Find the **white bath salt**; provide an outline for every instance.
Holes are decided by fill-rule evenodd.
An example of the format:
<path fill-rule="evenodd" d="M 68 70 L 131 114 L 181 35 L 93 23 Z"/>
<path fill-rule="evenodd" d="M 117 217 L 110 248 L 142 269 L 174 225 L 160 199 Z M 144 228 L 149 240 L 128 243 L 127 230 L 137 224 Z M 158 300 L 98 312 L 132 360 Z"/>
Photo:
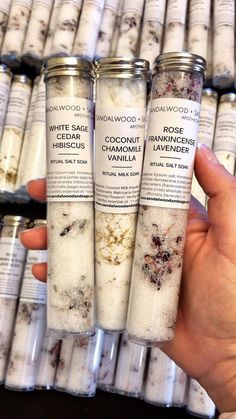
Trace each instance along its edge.
<path fill-rule="evenodd" d="M 95 139 L 95 203 L 96 257 L 96 318 L 98 326 L 105 330 L 114 331 L 121 331 L 125 329 L 127 313 L 134 245 L 137 213 L 139 197 L 143 157 L 147 88 L 148 64 L 145 60 L 105 58 L 97 61 L 97 84 L 95 122 L 96 126 Z"/>
<path fill-rule="evenodd" d="M 22 53 L 24 62 L 30 66 L 40 67 L 43 55 L 43 52 L 48 29 L 49 22 L 53 6 L 53 0 L 34 0 L 30 18 L 24 42 L 23 49 Z"/>
<path fill-rule="evenodd" d="M 46 59 L 51 55 L 52 42 L 54 35 L 57 23 L 57 21 L 61 5 L 63 0 L 54 0 L 51 16 L 48 28 L 47 35 L 44 47 L 43 54 L 43 58 Z"/>
<path fill-rule="evenodd" d="M 75 37 L 79 19 L 82 4 L 82 0 L 62 0 L 62 1 L 57 18 L 57 22 L 52 42 L 51 55 L 59 55 L 70 56 L 72 53 Z M 86 32 L 86 36 L 88 35 Z"/>
<path fill-rule="evenodd" d="M 70 365 L 73 349 L 74 341 L 71 339 L 62 339 L 61 344 L 59 358 L 57 366 L 54 389 L 61 391 L 65 391 L 67 382 Z"/>
<path fill-rule="evenodd" d="M 94 221 L 93 198 L 92 153 L 93 127 L 93 68 L 90 61 L 72 58 L 53 58 L 47 61 L 46 76 L 47 102 L 46 106 L 48 163 L 47 170 L 48 230 L 49 245 L 48 250 L 48 327 L 52 333 L 61 338 L 71 334 L 79 334 L 88 335 L 93 333 L 94 329 Z"/>
<path fill-rule="evenodd" d="M 126 334 L 122 334 L 117 363 L 113 392 L 132 397 L 140 397 L 141 395 L 143 383 L 144 373 L 146 362 L 147 351 L 147 347 L 141 346 L 134 343 L 129 340 Z"/>
<path fill-rule="evenodd" d="M 45 113 L 46 105 L 46 93 L 45 85 L 42 74 L 38 84 L 35 102 L 32 106 L 33 106 L 32 113 L 32 117 L 28 139 L 28 146 L 26 145 L 27 149 L 25 148 L 26 155 L 25 156 L 24 166 L 22 171 L 21 184 L 21 190 L 25 193 L 27 182 L 33 179 L 42 178 L 46 176 L 46 111 Z M 23 145 L 23 152 L 24 150 L 24 143 Z"/>
<path fill-rule="evenodd" d="M 71 394 L 81 396 L 91 397 L 95 396 L 97 383 L 97 376 L 98 370 L 101 354 L 103 338 L 103 333 L 100 329 L 96 329 L 95 334 L 90 337 L 79 337 L 74 340 L 73 352 L 71 359 L 70 367 L 67 380 L 66 391 Z"/>
<path fill-rule="evenodd" d="M 112 40 L 116 24 L 117 17 L 118 11 L 120 4 L 120 0 L 105 0 L 103 13 L 99 30 L 97 39 L 95 55 L 97 58 L 109 56 Z"/>
<path fill-rule="evenodd" d="M 207 54 L 208 34 L 210 22 L 210 12 L 211 0 L 191 0 L 189 8 L 189 15 L 188 38 L 188 51 L 195 54 L 202 56 L 203 58 L 207 59 Z"/>
<path fill-rule="evenodd" d="M 36 389 L 45 389 L 49 390 L 54 388 L 55 374 L 56 374 L 58 358 L 60 350 L 61 341 L 55 338 L 50 336 L 46 333 L 45 338 L 44 336 L 43 344 L 41 349 L 40 356 L 37 368 L 36 383 Z"/>
<path fill-rule="evenodd" d="M 205 65 L 205 60 L 189 53 L 169 53 L 157 57 L 152 87 L 151 107 L 142 178 L 142 183 L 140 197 L 140 206 L 137 226 L 127 325 L 127 329 L 130 339 L 141 344 L 156 346 L 159 342 L 173 340 L 177 311 L 183 260 L 183 253 L 193 167 L 197 141 L 198 124 L 200 113 L 200 105 Z"/>
<path fill-rule="evenodd" d="M 34 81 L 33 86 L 32 93 L 30 101 L 25 129 L 23 142 L 17 174 L 17 176 L 14 193 L 14 199 L 18 198 L 21 199 L 25 199 L 27 203 L 30 198 L 26 190 L 25 185 L 22 180 L 25 172 L 26 163 L 28 159 L 30 152 L 31 140 L 30 133 L 36 100 L 38 88 L 40 77 L 37 77 Z M 32 156 L 29 157 L 33 165 Z M 33 153 L 34 158 L 33 159 L 35 162 L 35 153 Z"/>
<path fill-rule="evenodd" d="M 186 20 L 187 0 L 168 0 L 166 12 L 165 28 L 164 35 L 163 53 L 172 52 L 179 52 L 183 51 L 184 47 L 185 26 Z"/>
<path fill-rule="evenodd" d="M 206 79 L 211 83 L 213 72 L 213 11 L 211 7 L 210 22 L 210 24 L 208 34 L 207 54 L 207 70 Z"/>
<path fill-rule="evenodd" d="M 121 21 L 117 47 L 116 56 L 134 57 L 137 56 L 137 49 L 139 38 L 139 34 L 141 26 L 141 21 L 143 10 L 144 0 L 125 0 L 124 2 Z"/>
<path fill-rule="evenodd" d="M 105 390 L 112 390 L 114 382 L 115 370 L 117 359 L 118 349 L 120 334 L 118 333 L 112 333 L 104 332 L 103 342 L 101 356 L 98 372 L 97 383 L 98 388 Z"/>
<path fill-rule="evenodd" d="M 3 42 L 1 54 L 1 61 L 11 67 L 15 67 L 20 65 L 23 45 L 27 28 L 28 26 L 33 0 L 12 0 L 11 8 L 6 31 L 5 36 Z"/>
<path fill-rule="evenodd" d="M 83 3 L 80 20 L 77 31 L 73 48 L 73 55 L 83 57 L 92 60 L 94 59 L 95 52 L 99 29 L 102 17 L 104 5 L 105 0 L 83 0 Z"/>
<path fill-rule="evenodd" d="M 175 372 L 175 363 L 166 355 L 158 348 L 152 348 L 149 361 L 147 374 L 144 392 L 143 396 L 145 401 L 152 404 L 162 406 L 168 407 L 172 405 L 173 392 L 174 388 Z"/>
<path fill-rule="evenodd" d="M 13 331 L 17 305 L 17 299 L 19 295 L 21 283 L 27 251 L 21 244 L 19 241 L 18 236 L 21 230 L 27 227 L 28 219 L 18 216 L 3 216 L 3 224 L 0 241 L 0 383 L 4 382 L 8 358 Z"/>
<path fill-rule="evenodd" d="M 120 0 L 118 11 L 116 19 L 115 26 L 113 34 L 111 43 L 110 48 L 109 56 L 111 57 L 115 57 L 116 55 L 118 40 L 119 37 L 121 20 L 123 8 L 124 0 Z"/>
<path fill-rule="evenodd" d="M 235 19 L 235 0 L 214 0 L 214 5 L 213 9 L 214 13 L 213 18 L 213 79 L 212 81 L 214 86 L 220 89 L 231 87 L 234 83 L 235 69 L 234 55 L 235 37 L 234 33 Z"/>
<path fill-rule="evenodd" d="M 177 407 L 183 407 L 185 404 L 186 396 L 186 392 L 188 383 L 188 379 L 187 375 L 180 367 L 176 365 L 175 377 L 174 384 L 173 395 L 172 402 L 172 406 Z"/>
<path fill-rule="evenodd" d="M 1 139 L 4 126 L 7 109 L 10 90 L 12 78 L 12 74 L 9 68 L 3 64 L 1 64 L 0 67 L 0 141 Z"/>
<path fill-rule="evenodd" d="M 217 108 L 218 96 L 217 92 L 212 89 L 208 88 L 203 90 L 203 94 L 202 95 L 200 117 L 199 121 L 198 134 L 198 142 L 205 144 L 212 149 L 213 145 L 215 127 L 216 117 Z M 205 193 L 199 184 L 194 174 L 193 177 L 191 191 L 192 195 L 205 207 L 206 197 Z"/>
<path fill-rule="evenodd" d="M 187 407 L 187 411 L 191 414 L 210 419 L 215 417 L 215 406 L 213 402 L 210 398 L 207 393 L 201 385 L 195 380 L 191 378 L 190 380 L 188 396 Z"/>
<path fill-rule="evenodd" d="M 6 196 L 14 192 L 22 144 L 26 122 L 31 93 L 31 81 L 26 75 L 15 75 L 12 82 L 8 105 L 4 129 L 0 146 L 0 189 Z"/>
<path fill-rule="evenodd" d="M 12 1 L 13 0 L 5 0 L 1 2 L 0 7 L 0 50 L 1 52 L 2 45 L 4 38 L 6 30 L 9 14 Z"/>
<path fill-rule="evenodd" d="M 166 3 L 166 0 L 146 0 L 144 11 L 144 15 L 142 27 L 142 31 L 140 47 L 139 57 L 148 60 L 152 70 L 154 60 L 161 52 L 164 23 Z"/>

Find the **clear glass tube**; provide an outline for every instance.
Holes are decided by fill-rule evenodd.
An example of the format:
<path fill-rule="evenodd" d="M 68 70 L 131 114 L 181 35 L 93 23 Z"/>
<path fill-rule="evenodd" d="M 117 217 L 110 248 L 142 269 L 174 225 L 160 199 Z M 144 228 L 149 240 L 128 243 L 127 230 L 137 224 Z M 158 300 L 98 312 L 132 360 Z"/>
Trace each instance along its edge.
<path fill-rule="evenodd" d="M 164 37 L 163 49 L 162 51 L 163 53 L 174 52 L 178 52 L 183 51 L 184 47 L 185 28 L 186 22 L 187 0 L 169 0 L 167 4 Z"/>
<path fill-rule="evenodd" d="M 118 333 L 112 333 L 104 332 L 103 343 L 100 362 L 98 371 L 97 384 L 98 388 L 103 390 L 110 391 L 112 390 L 114 383 L 115 370 L 117 359 L 118 349 L 120 334 Z"/>
<path fill-rule="evenodd" d="M 141 397 L 143 382 L 145 366 L 146 364 L 147 348 L 141 345 L 138 345 L 128 340 L 127 334 L 122 334 L 117 363 L 114 385 L 113 391 L 122 395 L 133 397 Z"/>
<path fill-rule="evenodd" d="M 128 315 L 127 329 L 130 339 L 141 344 L 156 346 L 159 342 L 173 340 L 177 310 L 182 269 L 185 234 L 192 176 L 197 140 L 197 135 L 203 79 L 203 73 L 205 66 L 205 61 L 199 57 L 186 53 L 170 53 L 159 56 L 156 61 L 156 72 L 153 78 L 150 115 L 143 170 L 139 212 L 137 226 Z M 192 66 L 195 61 L 199 63 L 199 72 L 194 70 Z M 183 145 L 175 147 L 174 139 Z M 183 116 L 183 112 L 189 115 L 188 121 Z M 188 147 L 183 146 L 187 141 Z"/>
<path fill-rule="evenodd" d="M 109 55 L 111 45 L 116 24 L 117 18 L 120 2 L 120 0 L 105 0 L 103 13 L 99 30 L 97 39 L 95 55 L 97 58 L 104 57 L 108 57 Z"/>
<path fill-rule="evenodd" d="M 111 57 L 115 57 L 116 55 L 117 46 L 119 37 L 121 20 L 123 8 L 124 0 L 120 0 L 119 7 L 116 20 L 115 27 L 112 38 L 109 55 Z"/>
<path fill-rule="evenodd" d="M 54 2 L 50 20 L 48 29 L 47 34 L 46 40 L 44 48 L 43 55 L 44 60 L 48 58 L 51 54 L 52 42 L 54 35 L 56 27 L 60 9 L 61 5 L 63 0 L 54 0 Z"/>
<path fill-rule="evenodd" d="M 97 383 L 97 376 L 98 370 L 101 354 L 103 337 L 103 333 L 100 329 L 96 329 L 95 334 L 90 337 L 79 337 L 74 340 L 73 352 L 72 354 L 69 372 L 67 381 L 66 390 L 70 394 L 87 397 L 91 397 L 95 396 Z"/>
<path fill-rule="evenodd" d="M 3 129 L 4 129 L 5 119 L 7 111 L 8 101 L 9 97 L 12 78 L 12 75 L 10 69 L 6 66 L 2 64 L 1 66 L 0 64 L 0 140 L 1 140 Z"/>
<path fill-rule="evenodd" d="M 189 13 L 188 38 L 188 51 L 194 54 L 200 55 L 205 59 L 207 59 L 207 54 L 208 36 L 210 21 L 210 10 L 211 2 L 210 0 L 206 0 L 203 2 L 200 0 L 190 0 Z"/>
<path fill-rule="evenodd" d="M 73 58 L 53 58 L 47 62 L 46 83 L 46 109 L 48 164 L 47 192 L 48 242 L 48 301 L 47 318 L 49 331 L 62 338 L 68 335 L 92 334 L 94 330 L 94 221 L 93 198 L 92 163 L 93 115 L 93 68 L 91 62 Z M 60 182 L 61 177 L 65 178 L 67 172 L 66 182 Z"/>
<path fill-rule="evenodd" d="M 175 376 L 173 394 L 172 402 L 172 406 L 177 407 L 182 407 L 185 405 L 186 399 L 186 395 L 188 384 L 188 377 L 186 373 L 177 365 L 176 364 L 176 369 Z"/>
<path fill-rule="evenodd" d="M 187 407 L 187 411 L 192 415 L 205 418 L 210 419 L 215 417 L 215 405 L 201 385 L 195 380 L 191 378 L 190 380 L 188 396 Z"/>
<path fill-rule="evenodd" d="M 149 361 L 148 368 L 147 376 L 145 382 L 145 387 L 143 396 L 145 401 L 152 404 L 165 407 L 170 407 L 172 404 L 173 392 L 174 388 L 175 372 L 176 371 L 174 362 L 158 348 L 152 348 Z"/>
<path fill-rule="evenodd" d="M 13 0 L 4 0 L 0 5 L 0 25 L 1 29 L 0 34 L 0 50 L 1 52 L 2 45 L 4 38 L 6 30 L 9 14 L 12 1 Z"/>
<path fill-rule="evenodd" d="M 44 337 L 43 344 L 41 350 L 38 364 L 37 369 L 37 373 L 35 383 L 37 389 L 44 389 L 48 390 L 54 388 L 55 374 L 56 374 L 58 358 L 60 350 L 61 341 L 55 338 L 50 336 L 46 333 Z"/>
<path fill-rule="evenodd" d="M 60 351 L 59 358 L 57 366 L 55 381 L 55 385 L 54 388 L 59 391 L 66 391 L 66 387 L 70 365 L 73 349 L 74 341 L 71 339 L 63 339 L 61 342 L 61 346 Z"/>

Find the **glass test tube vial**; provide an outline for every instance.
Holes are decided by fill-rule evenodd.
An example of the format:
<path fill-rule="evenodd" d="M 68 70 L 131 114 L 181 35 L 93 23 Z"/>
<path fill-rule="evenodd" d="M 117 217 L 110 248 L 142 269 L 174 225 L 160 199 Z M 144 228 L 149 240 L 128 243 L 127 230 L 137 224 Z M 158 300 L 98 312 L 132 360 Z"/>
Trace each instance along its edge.
<path fill-rule="evenodd" d="M 168 0 L 167 4 L 165 25 L 164 36 L 163 49 L 163 53 L 177 52 L 181 52 L 184 48 L 185 26 L 186 22 L 187 0 Z"/>
<path fill-rule="evenodd" d="M 3 64 L 0 64 L 0 139 L 1 141 L 2 134 L 4 127 L 5 119 L 6 115 L 9 96 L 12 78 L 12 74 L 9 68 Z"/>
<path fill-rule="evenodd" d="M 79 337 L 74 340 L 73 351 L 67 380 L 66 391 L 71 394 L 81 396 L 87 397 L 91 397 L 95 396 L 97 384 L 97 374 L 100 360 L 102 345 L 103 337 L 103 333 L 100 329 L 96 329 L 94 335 L 89 337 Z"/>
<path fill-rule="evenodd" d="M 55 374 L 56 374 L 58 358 L 60 349 L 61 342 L 59 339 L 49 336 L 46 332 L 43 342 L 38 363 L 35 383 L 37 389 L 43 389 L 48 390 L 54 388 Z"/>
<path fill-rule="evenodd" d="M 120 3 L 120 0 L 105 0 L 104 9 L 99 30 L 97 39 L 95 55 L 97 58 L 108 57 L 109 55 L 111 45 L 114 32 L 116 26 L 116 22 Z"/>
<path fill-rule="evenodd" d="M 74 340 L 72 339 L 63 339 L 61 342 L 60 352 L 57 367 L 54 388 L 59 391 L 66 391 L 66 387 L 70 365 L 73 350 Z"/>
<path fill-rule="evenodd" d="M 210 12 L 211 0 L 204 0 L 204 3 L 200 0 L 190 0 L 189 13 L 188 38 L 188 51 L 201 56 L 205 59 L 207 59 L 207 54 L 208 36 L 210 21 Z"/>
<path fill-rule="evenodd" d="M 202 417 L 208 419 L 214 418 L 215 416 L 215 406 L 213 402 L 210 398 L 207 393 L 201 385 L 195 380 L 191 378 L 190 379 L 187 406 L 186 405 L 187 410 L 189 413 L 194 415 L 195 416 Z"/>
<path fill-rule="evenodd" d="M 115 57 L 116 55 L 116 53 L 118 41 L 120 31 L 120 27 L 124 0 L 120 0 L 119 5 L 116 21 L 111 43 L 109 54 L 110 57 Z"/>
<path fill-rule="evenodd" d="M 48 243 L 48 289 L 47 325 L 51 332 L 61 338 L 71 334 L 90 335 L 94 330 L 94 229 L 92 155 L 93 125 L 93 85 L 94 75 L 92 63 L 86 60 L 69 57 L 67 58 L 53 58 L 47 61 L 45 78 L 46 82 L 46 114 L 47 136 L 47 177 Z M 61 182 L 62 178 L 68 181 Z"/>
<path fill-rule="evenodd" d="M 43 55 L 44 60 L 49 58 L 51 54 L 52 42 L 54 35 L 57 23 L 57 21 L 59 14 L 60 8 L 63 0 L 54 0 L 51 16 L 47 33 L 47 35 L 44 48 Z"/>
<path fill-rule="evenodd" d="M 105 332 L 104 334 L 103 343 L 100 362 L 99 367 L 97 380 L 97 384 L 98 388 L 103 390 L 110 391 L 112 390 L 114 383 L 115 370 L 117 358 L 119 341 L 120 335 L 119 333 L 111 333 Z"/>
<path fill-rule="evenodd" d="M 35 280 L 31 272 L 32 264 L 38 261 L 40 253 L 29 249 L 27 257 L 20 295 L 19 303 L 16 318 L 13 337 L 5 382 L 5 387 L 12 390 L 29 391 L 34 390 L 37 371 L 37 367 L 46 327 L 46 284 Z M 38 227 L 44 225 L 47 221 L 39 219 L 34 221 L 34 226 Z"/>
<path fill-rule="evenodd" d="M 182 271 L 184 242 L 190 196 L 191 182 L 196 148 L 201 96 L 206 63 L 201 57 L 187 53 L 168 53 L 157 57 L 152 87 L 148 135 L 145 152 L 140 199 L 140 206 L 137 226 L 127 326 L 128 333 L 132 341 L 151 346 L 157 346 L 158 342 L 173 340 L 177 311 L 180 283 Z M 174 142 L 178 137 L 178 145 Z"/>
<path fill-rule="evenodd" d="M 12 1 L 13 0 L 5 0 L 1 2 L 0 7 L 0 50 L 1 52 L 2 45 L 4 38 L 6 30 L 9 14 Z"/>
<path fill-rule="evenodd" d="M 0 383 L 4 382 L 8 358 L 14 325 L 15 316 L 17 307 L 17 301 L 20 291 L 21 283 L 25 262 L 27 251 L 25 247 L 19 242 L 19 234 L 25 227 L 26 229 L 29 220 L 20 216 L 13 216 L 7 215 L 3 217 L 3 224 L 1 232 L 0 245 Z"/>
<path fill-rule="evenodd" d="M 215 131 L 214 144 L 213 149 L 221 164 L 233 175 L 235 171 L 236 144 L 236 93 L 229 93 L 221 96 L 218 109 Z"/>
<path fill-rule="evenodd" d="M 187 388 L 188 384 L 188 377 L 186 373 L 177 365 L 176 366 L 173 394 L 172 402 L 172 406 L 177 407 L 182 407 L 185 405 Z"/>
<path fill-rule="evenodd" d="M 131 342 L 128 338 L 127 334 L 123 333 L 121 339 L 118 357 L 113 390 L 116 393 L 132 397 L 141 397 L 142 389 L 143 385 L 144 373 L 146 363 L 147 351 L 147 347 Z"/>
<path fill-rule="evenodd" d="M 127 313 L 134 245 L 144 147 L 145 119 L 147 94 L 148 62 L 140 59 L 104 58 L 97 61 L 97 79 L 95 121 L 96 126 L 95 137 L 95 192 L 96 268 L 96 315 L 97 325 L 105 330 L 114 331 L 121 331 L 125 329 Z"/>
<path fill-rule="evenodd" d="M 23 139 L 31 93 L 31 81 L 26 75 L 15 75 L 11 87 L 7 111 L 4 129 L 0 146 L 0 189 L 5 197 L 7 198 L 13 194 L 15 186 Z"/>

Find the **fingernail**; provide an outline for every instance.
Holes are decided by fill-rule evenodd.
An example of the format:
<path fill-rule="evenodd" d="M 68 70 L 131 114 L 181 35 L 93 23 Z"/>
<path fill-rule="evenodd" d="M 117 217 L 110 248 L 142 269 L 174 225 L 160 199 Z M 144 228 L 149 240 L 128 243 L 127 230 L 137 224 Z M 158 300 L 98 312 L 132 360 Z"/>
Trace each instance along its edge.
<path fill-rule="evenodd" d="M 23 235 L 31 230 L 32 229 L 27 229 L 22 231 L 18 234 L 20 235 L 18 236 L 20 241 L 23 241 L 21 240 L 23 236 Z"/>
<path fill-rule="evenodd" d="M 199 142 L 197 146 L 198 150 L 202 153 L 207 160 L 213 164 L 218 164 L 220 163 L 218 159 L 214 153 L 209 147 L 204 144 L 200 142 Z"/>
<path fill-rule="evenodd" d="M 32 182 L 43 181 L 46 179 L 44 178 L 36 178 L 34 179 L 33 179 L 27 182 L 26 186 L 26 190 L 28 194 L 28 190 L 29 184 Z"/>

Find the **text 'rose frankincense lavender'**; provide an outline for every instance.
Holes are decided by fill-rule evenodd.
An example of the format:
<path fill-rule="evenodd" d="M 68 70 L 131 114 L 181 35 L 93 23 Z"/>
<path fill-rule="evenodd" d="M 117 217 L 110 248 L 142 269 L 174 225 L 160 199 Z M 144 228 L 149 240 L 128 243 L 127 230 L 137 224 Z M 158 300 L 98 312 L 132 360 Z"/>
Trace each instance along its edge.
<path fill-rule="evenodd" d="M 173 340 L 183 260 L 183 251 L 185 239 L 185 233 L 190 196 L 191 183 L 197 138 L 201 96 L 206 63 L 202 57 L 187 53 L 167 53 L 156 58 L 153 81 L 148 132 L 144 161 L 140 199 L 140 206 L 137 227 L 127 327 L 129 337 L 136 342 L 152 346 L 164 341 Z"/>

